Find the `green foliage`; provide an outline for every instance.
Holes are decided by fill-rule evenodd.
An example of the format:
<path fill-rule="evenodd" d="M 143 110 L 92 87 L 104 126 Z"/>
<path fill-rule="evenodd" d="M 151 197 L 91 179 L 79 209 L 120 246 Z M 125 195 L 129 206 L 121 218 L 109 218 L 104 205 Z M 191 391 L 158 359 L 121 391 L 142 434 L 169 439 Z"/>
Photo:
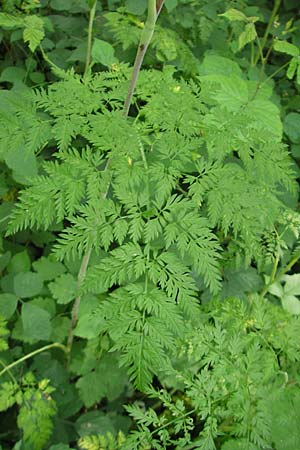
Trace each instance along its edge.
<path fill-rule="evenodd" d="M 1 385 L 0 398 L 0 411 L 4 411 L 14 405 L 15 401 L 16 401 L 15 396 L 18 391 L 18 386 L 11 382 L 6 382 Z"/>
<path fill-rule="evenodd" d="M 42 277 L 44 281 L 50 281 L 57 277 L 65 272 L 65 267 L 60 263 L 54 260 L 50 257 L 46 257 L 44 256 L 37 260 L 33 263 L 33 267 L 38 274 Z"/>
<path fill-rule="evenodd" d="M 17 399 L 20 409 L 18 416 L 18 425 L 23 432 L 23 439 L 31 445 L 34 450 L 42 450 L 52 433 L 53 425 L 52 418 L 56 412 L 56 406 L 50 395 L 53 390 L 48 384 L 48 380 L 42 380 L 39 384 L 37 389 L 32 387 L 30 381 L 28 384 L 21 397 Z"/>
<path fill-rule="evenodd" d="M 86 407 L 90 407 L 96 404 L 106 397 L 110 402 L 115 400 L 123 393 L 125 386 L 129 383 L 125 372 L 118 367 L 118 358 L 116 358 L 105 356 L 99 361 L 95 361 L 92 364 L 92 358 L 93 354 L 89 355 L 90 360 L 88 364 L 80 369 L 78 372 L 81 376 L 76 383 L 80 397 Z"/>
<path fill-rule="evenodd" d="M 50 316 L 49 312 L 48 312 L 36 305 L 29 303 L 24 303 L 22 307 L 22 322 L 24 335 L 27 339 L 34 340 L 48 340 L 50 336 L 51 331 Z"/>
<path fill-rule="evenodd" d="M 6 320 L 1 316 L 0 317 L 0 351 L 6 350 L 8 348 L 7 339 L 8 331 L 6 326 L 7 324 Z"/>
<path fill-rule="evenodd" d="M 241 22 L 245 23 L 245 26 L 238 38 L 238 49 L 241 50 L 248 44 L 254 41 L 258 37 L 256 32 L 255 23 L 260 18 L 253 16 L 255 17 L 248 17 L 240 11 L 235 9 L 229 9 L 224 13 L 220 15 L 227 18 L 231 22 L 238 21 L 236 22 Z"/>
<path fill-rule="evenodd" d="M 51 419 L 56 414 L 56 406 L 51 396 L 53 389 L 49 384 L 48 380 L 42 380 L 37 384 L 32 373 L 28 373 L 22 380 L 22 384 L 19 385 L 14 382 L 5 382 L 0 385 L 0 412 L 12 407 L 16 403 L 18 406 L 18 415 L 17 419 L 18 425 L 22 433 L 24 442 L 29 444 L 33 450 L 42 450 L 52 434 L 53 423 Z"/>
<path fill-rule="evenodd" d="M 33 297 L 41 292 L 43 286 L 43 282 L 41 278 L 37 273 L 29 272 L 21 272 L 15 275 L 14 280 L 14 291 L 16 295 L 23 298 L 26 297 Z"/>
<path fill-rule="evenodd" d="M 56 279 L 48 285 L 49 288 L 53 296 L 57 301 L 59 303 L 64 304 L 68 303 L 73 300 L 75 295 L 76 289 L 76 283 L 72 275 L 68 274 L 62 274 Z"/>
<path fill-rule="evenodd" d="M 290 79 L 294 78 L 295 73 L 296 75 L 296 80 L 299 85 L 300 83 L 300 66 L 299 61 L 300 51 L 298 47 L 286 41 L 276 41 L 274 45 L 274 49 L 279 52 L 292 56 L 292 58 L 289 63 L 287 71 L 287 78 Z"/>
<path fill-rule="evenodd" d="M 299 296 L 300 218 L 298 205 L 300 144 L 299 123 L 299 21 L 296 2 L 181 0 L 166 0 L 144 61 L 127 119 L 123 111 L 135 53 L 146 20 L 147 1 L 29 0 L 5 0 L 1 2 L 0 125 L 0 447 L 4 450 L 97 450 L 104 449 L 299 450 L 299 438 Z"/>
<path fill-rule="evenodd" d="M 0 293 L 0 314 L 6 319 L 10 319 L 13 314 L 15 311 L 17 306 L 18 298 L 13 294 L 6 293 L 2 293 L 1 295 Z"/>
<path fill-rule="evenodd" d="M 0 119 L 1 129 L 0 134 L 1 144 L 1 157 L 12 171 L 12 174 L 16 181 L 26 183 L 27 177 L 31 177 L 37 175 L 37 161 L 35 154 L 40 151 L 44 144 L 50 137 L 50 130 L 46 121 L 42 121 L 37 115 L 32 102 L 32 97 L 31 93 L 21 96 L 11 91 L 1 90 L 1 97 Z"/>
<path fill-rule="evenodd" d="M 189 442 L 194 429 L 200 422 L 202 431 L 193 443 L 198 448 L 212 450 L 216 448 L 250 448 L 261 449 L 270 447 L 275 442 L 276 448 L 285 449 L 297 448 L 299 438 L 296 426 L 289 420 L 290 414 L 297 416 L 299 389 L 293 385 L 299 382 L 298 374 L 294 370 L 294 361 L 299 366 L 299 347 L 297 343 L 291 354 L 285 346 L 286 342 L 296 342 L 296 337 L 299 330 L 299 318 L 291 319 L 283 310 L 264 301 L 254 298 L 251 305 L 231 298 L 224 302 L 213 302 L 204 307 L 199 318 L 199 324 L 186 339 L 180 352 L 181 368 L 171 380 L 172 386 L 178 386 L 178 379 L 184 392 L 181 400 L 173 393 L 173 397 L 165 390 L 161 391 L 149 390 L 148 395 L 160 400 L 165 408 L 163 414 L 158 415 L 154 409 L 145 410 L 137 405 L 127 406 L 127 410 L 139 424 L 139 431 L 132 434 L 124 448 L 147 448 L 145 443 L 157 442 L 157 448 L 167 448 L 172 443 L 176 443 L 179 448 Z M 290 424 L 291 430 L 288 440 L 285 438 L 285 420 Z M 279 400 L 283 398 L 288 412 Z M 185 437 L 180 436 L 184 430 Z M 226 439 L 227 433 L 232 437 Z M 293 392 L 298 394 L 295 399 Z"/>
<path fill-rule="evenodd" d="M 28 15 L 24 16 L 18 15 L 19 16 L 12 15 L 5 13 L 0 13 L 0 26 L 8 29 L 21 28 L 23 29 L 23 38 L 24 42 L 28 44 L 31 51 L 34 52 L 44 37 L 44 23 L 43 19 L 35 15 Z"/>
<path fill-rule="evenodd" d="M 272 438 L 277 450 L 291 450 L 298 447 L 300 443 L 299 435 L 296 430 L 299 422 L 299 389 L 291 387 L 288 391 L 281 389 L 278 390 L 271 399 L 270 407 L 273 411 L 271 428 Z M 281 414 L 276 414 L 277 411 L 281 411 Z"/>
<path fill-rule="evenodd" d="M 278 197 L 278 182 L 288 189 L 294 188 L 291 182 L 293 174 L 288 155 L 280 143 L 281 129 L 278 110 L 268 99 L 270 90 L 253 96 L 253 84 L 239 77 L 235 79 L 210 73 L 216 57 L 207 57 L 204 63 L 205 74 L 201 76 L 202 88 L 200 96 L 198 85 L 176 81 L 167 70 L 162 81 L 155 71 L 144 75 L 152 78 L 150 91 L 146 82 L 140 85 L 136 102 L 147 97 L 147 104 L 139 111 L 144 123 L 129 126 L 115 109 L 110 113 L 100 104 L 114 98 L 112 107 L 118 109 L 122 83 L 114 72 L 90 79 L 91 88 L 78 77 L 70 75 L 66 80 L 52 85 L 50 91 L 37 93 L 35 103 L 53 117 L 53 135 L 61 149 L 56 161 L 43 163 L 46 175 L 38 176 L 31 186 L 22 193 L 10 225 L 10 232 L 29 226 L 46 228 L 68 217 L 71 226 L 61 233 L 55 251 L 59 258 L 81 257 L 90 248 L 97 250 L 100 246 L 107 252 L 114 241 L 119 247 L 111 250 L 101 263 L 90 269 L 85 282 L 85 290 L 96 293 L 103 292 L 117 284 L 125 287 L 111 294 L 98 313 L 107 320 L 100 331 L 108 333 L 116 343 L 113 349 L 123 351 L 122 363 L 130 368 L 130 374 L 140 389 L 145 388 L 158 368 L 167 370 L 169 366 L 166 350 L 172 351 L 174 339 L 183 320 L 178 308 L 188 315 L 193 315 L 196 291 L 191 272 L 203 278 L 203 282 L 215 294 L 221 285 L 218 264 L 221 248 L 210 227 L 219 227 L 225 235 L 232 233 L 249 261 L 254 257 L 262 237 L 286 208 Z M 68 303 L 75 297 L 76 284 L 71 275 L 64 274 L 48 286 L 57 303 Z M 91 147 L 81 152 L 67 148 L 79 135 L 88 140 Z M 185 199 L 178 191 L 181 177 L 190 185 Z M 114 196 L 97 199 L 97 192 L 103 192 L 108 182 Z M 162 91 L 167 105 L 173 104 L 173 111 L 181 111 L 178 116 L 163 110 Z M 101 84 L 110 82 L 110 92 L 101 98 L 100 92 Z M 111 135 L 105 126 L 105 134 L 98 131 L 107 122 L 115 131 Z M 234 148 L 239 153 L 239 159 L 226 160 Z M 110 168 L 99 169 L 109 154 Z M 173 321 L 165 325 L 161 317 L 173 315 Z M 57 97 L 64 99 L 64 109 L 57 108 Z M 124 147 L 122 135 L 129 136 L 130 146 Z M 222 114 L 223 122 L 216 132 L 216 124 Z M 180 106 L 184 97 L 186 103 L 186 114 Z M 268 170 L 268 179 L 257 175 Z M 180 146 L 182 152 L 175 156 L 174 149 Z M 57 127 L 58 122 L 68 124 L 67 128 Z M 154 135 L 148 143 L 149 129 Z M 200 145 L 198 152 L 193 150 L 194 145 Z M 159 81 L 155 90 L 153 80 Z M 96 105 L 97 94 L 101 103 Z M 271 142 L 274 150 L 270 157 Z"/>
<path fill-rule="evenodd" d="M 300 114 L 298 113 L 292 112 L 288 114 L 287 114 L 284 121 L 284 131 L 289 138 L 292 142 L 297 144 L 300 143 L 300 135 L 299 131 L 300 119 Z"/>
<path fill-rule="evenodd" d="M 269 288 L 269 292 L 276 296 L 280 298 L 282 303 L 283 308 L 293 314 L 300 315 L 300 302 L 296 296 L 300 294 L 299 283 L 299 274 L 295 274 L 290 276 L 286 275 L 281 279 L 285 281 L 283 288 L 279 282 L 273 283 Z"/>
<path fill-rule="evenodd" d="M 92 54 L 93 62 L 96 63 L 100 63 L 105 66 L 108 67 L 112 66 L 112 64 L 117 63 L 118 60 L 115 58 L 114 53 L 114 49 L 111 44 L 105 41 L 97 39 L 95 39 L 94 42 L 92 50 Z"/>
<path fill-rule="evenodd" d="M 124 436 L 120 431 L 116 439 L 110 432 L 105 436 L 100 435 L 96 436 L 97 435 L 88 436 L 81 438 L 78 443 L 81 450 L 117 450 L 122 448 L 122 444 L 125 440 Z"/>

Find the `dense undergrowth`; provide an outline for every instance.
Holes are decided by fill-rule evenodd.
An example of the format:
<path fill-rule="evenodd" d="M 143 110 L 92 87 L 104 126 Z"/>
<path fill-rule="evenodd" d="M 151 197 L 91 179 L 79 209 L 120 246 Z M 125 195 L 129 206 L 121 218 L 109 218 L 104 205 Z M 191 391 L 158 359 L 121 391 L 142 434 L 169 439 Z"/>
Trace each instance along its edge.
<path fill-rule="evenodd" d="M 298 272 L 300 219 L 298 204 L 300 144 L 300 16 L 298 0 L 199 0 L 100 0 L 2 0 L 0 16 L 0 193 L 1 269 L 0 294 L 0 449 L 5 450 L 197 449 L 202 450 L 300 450 L 300 276 Z M 146 52 L 142 70 L 132 71 L 133 62 Z"/>

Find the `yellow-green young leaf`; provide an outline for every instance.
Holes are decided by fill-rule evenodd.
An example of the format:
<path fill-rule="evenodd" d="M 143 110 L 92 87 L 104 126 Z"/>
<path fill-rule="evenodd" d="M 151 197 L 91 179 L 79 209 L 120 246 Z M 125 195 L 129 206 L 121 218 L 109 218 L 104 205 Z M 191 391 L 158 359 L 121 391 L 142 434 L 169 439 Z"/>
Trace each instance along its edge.
<path fill-rule="evenodd" d="M 18 390 L 19 389 L 18 384 L 11 382 L 5 382 L 1 385 L 0 394 L 0 411 L 4 411 L 11 407 L 15 402 L 16 401 L 15 396 Z"/>
<path fill-rule="evenodd" d="M 286 41 L 276 41 L 274 45 L 274 50 L 283 53 L 293 56 L 299 56 L 300 52 L 297 46 Z"/>
<path fill-rule="evenodd" d="M 254 23 L 247 23 L 244 30 L 240 35 L 239 38 L 239 50 L 243 49 L 245 45 L 255 40 L 257 34 L 256 33 L 256 29 Z"/>
<path fill-rule="evenodd" d="M 32 52 L 34 52 L 44 37 L 45 33 L 44 32 L 44 23 L 43 21 L 40 17 L 33 15 L 25 18 L 24 22 L 25 28 L 23 32 L 23 36 L 24 42 L 28 42 L 29 43 L 29 47 Z"/>
<path fill-rule="evenodd" d="M 41 0 L 27 0 L 26 2 L 22 2 L 22 6 L 21 6 L 23 11 L 27 13 L 32 10 L 36 9 L 40 7 Z"/>
<path fill-rule="evenodd" d="M 24 26 L 24 19 L 21 17 L 20 17 L 5 13 L 0 13 L 0 27 L 9 28 L 19 28 Z"/>
<path fill-rule="evenodd" d="M 40 389 L 27 389 L 23 394 L 23 396 L 17 419 L 18 426 L 23 431 L 23 439 L 26 443 L 28 448 L 35 450 L 43 450 L 47 448 L 46 444 L 52 433 L 53 425 L 52 417 L 56 414 L 57 410 L 55 402 L 46 390 Z"/>
<path fill-rule="evenodd" d="M 290 62 L 288 68 L 287 73 L 287 77 L 288 79 L 292 79 L 294 77 L 297 67 L 299 68 L 298 59 L 297 57 L 293 57 Z"/>
<path fill-rule="evenodd" d="M 247 16 L 239 10 L 233 8 L 228 10 L 225 13 L 221 14 L 218 15 L 223 16 L 226 18 L 230 21 L 240 21 L 247 22 L 248 20 Z"/>
<path fill-rule="evenodd" d="M 122 448 L 122 445 L 125 441 L 125 437 L 121 430 L 116 438 L 111 432 L 107 432 L 106 435 L 96 434 L 98 435 L 88 435 L 81 438 L 78 442 L 78 444 L 81 450 L 89 450 L 112 449 L 116 450 Z M 53 448 L 51 446 L 50 450 Z"/>

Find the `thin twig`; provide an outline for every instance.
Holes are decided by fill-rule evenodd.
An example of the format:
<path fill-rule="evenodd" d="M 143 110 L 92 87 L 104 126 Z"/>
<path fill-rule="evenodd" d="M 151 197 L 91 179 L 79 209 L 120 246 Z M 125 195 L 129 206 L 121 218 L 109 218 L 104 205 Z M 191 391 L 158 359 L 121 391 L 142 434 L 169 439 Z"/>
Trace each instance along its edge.
<path fill-rule="evenodd" d="M 67 348 L 63 345 L 59 343 L 53 343 L 40 348 L 28 354 L 8 365 L 0 372 L 0 377 L 5 373 L 17 365 L 34 356 L 44 351 L 48 350 L 52 348 L 59 348 L 65 352 L 66 353 L 68 352 Z"/>
<path fill-rule="evenodd" d="M 79 309 L 81 301 L 81 295 L 79 294 L 76 298 L 74 302 L 72 310 L 71 323 L 68 336 L 67 345 L 69 356 L 70 357 L 74 336 L 74 331 L 77 321 Z M 81 287 L 83 281 L 85 277 L 90 258 L 92 249 L 91 246 L 87 251 L 83 257 L 77 279 L 77 291 L 79 291 Z"/>
<path fill-rule="evenodd" d="M 271 285 L 281 280 L 281 279 L 286 273 L 290 271 L 293 266 L 299 261 L 300 257 L 299 255 L 298 255 L 291 259 L 291 260 L 288 264 L 276 273 L 276 270 L 278 265 L 278 261 L 275 261 L 274 268 L 276 264 L 276 269 L 273 268 L 272 274 L 270 278 L 270 280 L 262 289 L 260 294 L 260 298 L 262 299 L 268 291 Z"/>
<path fill-rule="evenodd" d="M 143 60 L 147 49 L 153 35 L 155 23 L 164 3 L 164 0 L 148 0 L 148 16 L 141 38 L 138 49 L 133 71 L 130 85 L 124 105 L 123 116 L 127 118 L 131 101 Z M 78 314 L 82 295 L 79 293 L 74 302 L 72 310 L 71 323 L 68 336 L 67 345 L 69 360 L 70 361 L 72 348 L 74 337 L 74 330 L 76 326 L 78 318 Z M 91 255 L 92 247 L 89 247 L 83 257 L 77 280 L 77 292 L 80 292 L 81 287 L 86 275 L 87 270 Z M 92 26 L 94 15 L 91 8 L 90 17 L 89 38 L 91 41 L 92 31 Z M 107 198 L 110 182 L 109 182 L 106 191 L 102 194 L 102 198 Z M 108 160 L 104 171 L 108 169 L 111 159 Z M 87 54 L 87 60 L 86 71 L 89 65 L 89 58 Z M 90 46 L 88 43 L 88 48 L 90 51 Z M 93 7 L 96 7 L 96 1 Z M 145 165 L 145 158 L 143 158 L 144 163 Z"/>
<path fill-rule="evenodd" d="M 147 50 L 152 38 L 154 31 L 156 22 L 165 0 L 148 0 L 148 14 L 147 18 L 140 40 L 134 64 L 130 85 L 124 106 L 124 116 L 127 117 L 128 115 L 131 102 L 138 78 L 141 67 Z"/>
<path fill-rule="evenodd" d="M 82 295 L 79 293 L 86 275 L 87 270 L 91 255 L 92 250 L 92 246 L 87 248 L 87 249 L 83 257 L 77 278 L 77 290 L 78 294 L 74 302 L 72 310 L 71 319 L 71 323 L 70 327 L 67 341 L 68 357 L 70 363 L 71 353 L 74 337 L 74 330 L 76 326 L 77 322 L 78 316 Z M 104 199 L 107 197 L 110 185 L 110 179 L 106 187 L 105 192 L 102 193 L 102 198 Z M 110 158 L 107 162 L 103 172 L 107 170 L 110 164 Z"/>
<path fill-rule="evenodd" d="M 86 75 L 90 65 L 91 55 L 92 40 L 93 26 L 95 15 L 97 0 L 95 0 L 93 5 L 90 10 L 89 18 L 88 35 L 87 49 L 86 58 L 85 69 L 84 74 Z"/>
<path fill-rule="evenodd" d="M 274 2 L 274 6 L 270 17 L 264 34 L 261 41 L 260 48 L 259 47 L 254 63 L 255 67 L 258 61 L 261 56 L 261 52 L 264 50 L 267 40 L 269 34 L 279 8 L 281 3 L 281 0 L 275 0 Z"/>
<path fill-rule="evenodd" d="M 6 370 L 8 371 L 8 375 L 9 375 L 12 381 L 15 385 L 18 385 L 18 382 L 17 381 L 10 370 Z M 0 364 L 5 370 L 6 368 L 6 367 L 5 363 L 1 360 L 0 359 Z"/>

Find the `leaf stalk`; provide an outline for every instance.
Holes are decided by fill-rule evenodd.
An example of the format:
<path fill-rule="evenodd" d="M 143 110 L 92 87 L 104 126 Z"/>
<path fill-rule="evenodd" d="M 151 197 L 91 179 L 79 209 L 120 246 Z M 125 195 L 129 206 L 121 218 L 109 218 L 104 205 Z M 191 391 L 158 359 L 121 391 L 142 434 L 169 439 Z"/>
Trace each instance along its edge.
<path fill-rule="evenodd" d="M 124 105 L 123 115 L 126 119 L 128 117 L 129 109 L 142 63 L 146 52 L 152 38 L 156 21 L 164 3 L 164 0 L 148 0 L 148 14 L 147 19 L 140 41 L 136 57 L 129 89 Z M 68 358 L 70 362 L 72 348 L 74 337 L 74 332 L 77 322 L 79 309 L 82 295 L 79 293 L 74 302 L 72 310 L 71 323 L 67 343 Z M 85 278 L 91 255 L 92 248 L 88 248 L 84 256 L 83 257 L 77 279 L 77 289 L 79 292 Z M 92 30 L 96 6 L 97 1 L 96 0 L 90 11 L 90 18 L 88 38 L 88 48 L 86 62 L 86 71 L 88 70 L 90 59 L 92 35 Z M 105 199 L 107 195 L 109 187 L 108 185 L 106 192 L 101 196 Z M 104 170 L 108 169 L 111 160 L 109 159 Z M 143 160 L 146 165 L 145 157 L 144 157 Z"/>
<path fill-rule="evenodd" d="M 19 364 L 34 356 L 47 350 L 49 350 L 53 348 L 58 348 L 65 352 L 65 353 L 69 353 L 67 347 L 59 343 L 53 343 L 40 348 L 28 354 L 8 365 L 0 372 L 0 377 L 6 373 L 8 371 Z"/>
<path fill-rule="evenodd" d="M 275 0 L 274 3 L 273 9 L 266 28 L 265 32 L 263 36 L 254 62 L 254 66 L 256 66 L 262 54 L 266 44 L 270 31 L 275 19 L 277 13 L 281 3 L 281 0 Z"/>
<path fill-rule="evenodd" d="M 88 37 L 87 48 L 86 59 L 84 75 L 86 75 L 88 71 L 90 64 L 91 58 L 92 38 L 93 30 L 93 26 L 95 15 L 97 3 L 97 0 L 95 0 L 93 5 L 90 9 L 89 19 L 88 32 Z"/>
<path fill-rule="evenodd" d="M 126 118 L 128 115 L 130 106 L 142 64 L 146 53 L 150 43 L 153 36 L 154 31 L 156 22 L 161 10 L 165 0 L 148 0 L 148 14 L 147 18 L 140 40 L 138 47 L 133 69 L 132 75 L 128 92 L 125 102 L 124 107 L 124 111 L 123 113 Z"/>

